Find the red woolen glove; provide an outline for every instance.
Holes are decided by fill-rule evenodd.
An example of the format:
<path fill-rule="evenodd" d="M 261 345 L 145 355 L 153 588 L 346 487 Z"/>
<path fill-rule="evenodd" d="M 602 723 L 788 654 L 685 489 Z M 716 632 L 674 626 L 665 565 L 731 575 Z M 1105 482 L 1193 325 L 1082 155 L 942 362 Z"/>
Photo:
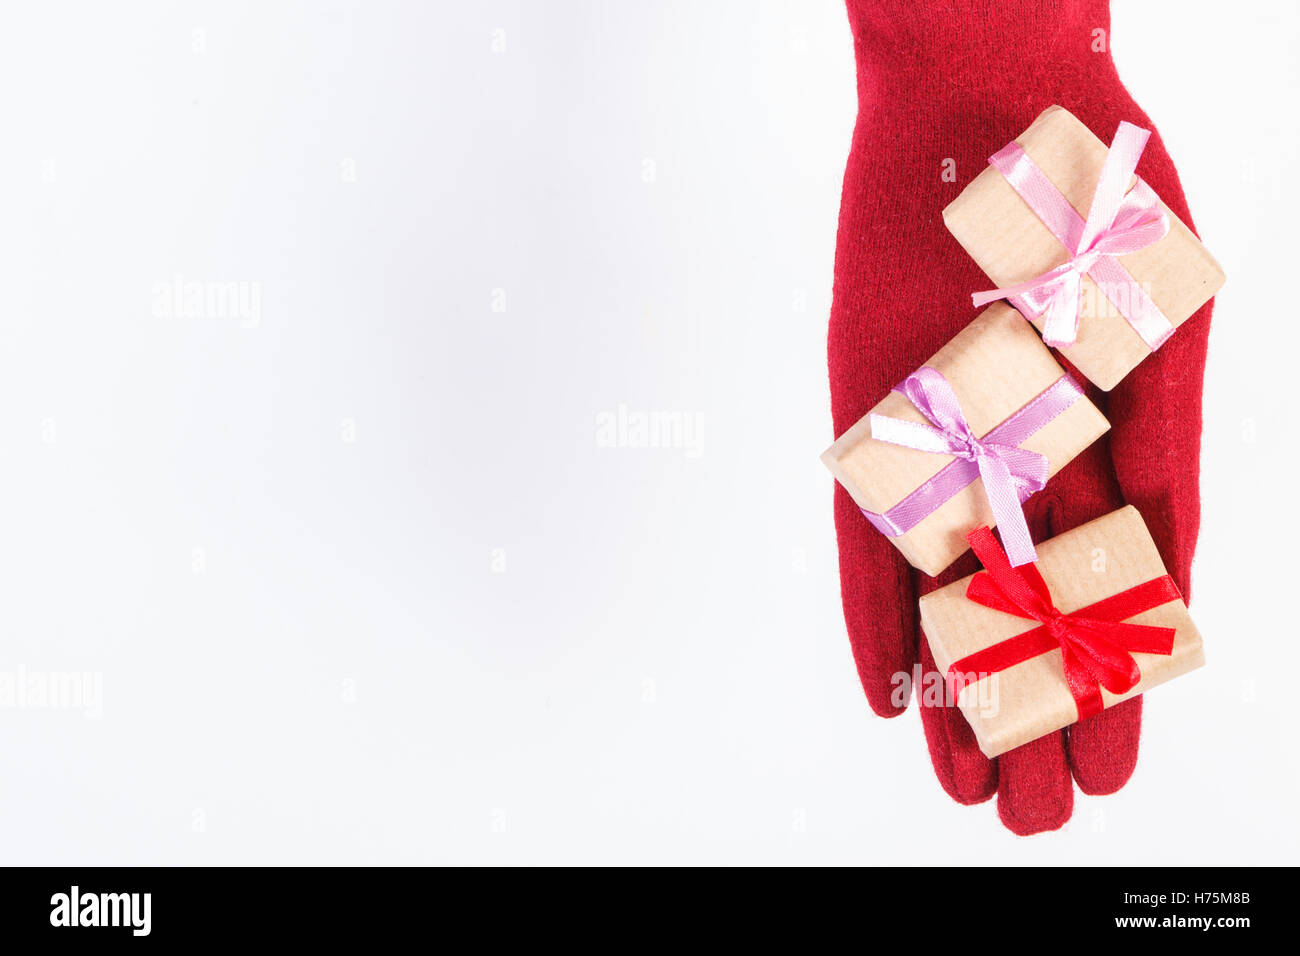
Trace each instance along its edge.
<path fill-rule="evenodd" d="M 1045 108 L 1060 103 L 1108 143 L 1122 119 L 1154 131 L 1137 170 L 1176 215 L 1193 227 L 1176 171 L 1155 128 L 1121 84 L 1110 56 L 1108 0 L 847 0 L 856 53 L 860 107 L 842 193 L 828 353 L 835 435 L 841 434 L 974 317 L 969 295 L 991 283 L 944 227 L 940 211 L 986 166 L 987 157 L 1020 134 Z M 1130 502 L 1140 510 L 1175 581 L 1186 596 L 1199 519 L 1199 452 L 1202 384 L 1211 306 L 1206 305 L 1107 395 L 1090 387 L 1089 396 L 1111 421 L 1111 431 L 1053 477 L 1046 488 L 1025 502 L 1029 527 L 1036 541 L 1054 536 Z M 932 761 L 943 788 L 960 803 L 979 803 L 998 791 L 998 812 L 1006 827 L 1022 835 L 1060 827 L 1072 813 L 1074 780 L 1086 794 L 1112 793 L 1126 782 L 1136 763 L 1142 701 L 1138 697 L 993 760 L 983 757 L 960 711 L 917 693 Z M 871 708 L 884 717 L 905 710 L 910 683 L 899 682 L 919 662 L 927 675 L 936 668 L 918 624 L 917 596 L 979 569 L 969 553 L 937 579 L 912 570 L 837 484 L 835 506 L 844 611 L 857 667 Z M 944 182 L 945 160 L 955 162 L 956 182 Z"/>

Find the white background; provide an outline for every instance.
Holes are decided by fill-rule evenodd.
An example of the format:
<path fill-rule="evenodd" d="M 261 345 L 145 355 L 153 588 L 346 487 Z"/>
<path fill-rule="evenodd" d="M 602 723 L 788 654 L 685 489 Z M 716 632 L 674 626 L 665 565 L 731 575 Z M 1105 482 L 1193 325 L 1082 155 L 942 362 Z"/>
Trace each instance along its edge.
<path fill-rule="evenodd" d="M 1294 491 L 1297 328 L 1295 297 L 1297 14 L 1293 5 L 1114 1 L 1113 45 L 1123 78 L 1158 124 L 1177 163 L 1200 230 L 1230 276 L 1215 313 L 1206 390 L 1204 513 L 1192 609 L 1206 638 L 1209 666 L 1148 695 L 1139 769 L 1118 796 L 1083 798 L 1064 831 L 1021 840 L 1003 831 L 991 803 L 961 808 L 934 781 L 916 712 L 888 722 L 869 714 L 840 617 L 830 479 L 816 457 L 832 437 L 824 349 L 840 184 L 856 109 L 851 37 L 841 2 L 11 3 L 0 34 L 4 145 L 0 152 L 0 431 L 4 444 L 0 555 L 0 676 L 89 673 L 102 683 L 101 715 L 76 707 L 0 706 L 0 815 L 5 863 L 463 862 L 1294 863 L 1298 846 Z M 693 448 L 601 447 L 596 422 L 617 408 L 680 413 L 703 427 Z M 155 286 L 236 282 L 260 295 L 256 320 L 159 315 Z"/>

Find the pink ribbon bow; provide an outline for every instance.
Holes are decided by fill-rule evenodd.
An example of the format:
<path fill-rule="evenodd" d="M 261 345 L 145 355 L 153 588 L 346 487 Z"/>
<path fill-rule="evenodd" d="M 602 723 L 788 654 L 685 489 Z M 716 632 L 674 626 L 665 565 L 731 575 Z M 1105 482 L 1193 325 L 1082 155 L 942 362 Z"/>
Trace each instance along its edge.
<path fill-rule="evenodd" d="M 1045 486 L 1048 476 L 1048 462 L 1045 456 L 999 440 L 998 428 L 981 440 L 971 430 L 953 388 L 940 372 L 927 366 L 914 371 L 896 390 L 904 394 L 931 424 L 898 420 L 874 413 L 870 415 L 871 437 L 896 445 L 952 456 L 975 465 L 1013 567 L 1037 560 L 1020 502 Z M 1064 376 L 1047 399 L 1064 408 L 1078 393 L 1078 386 Z M 1031 417 L 1040 418 L 1044 412 L 1034 410 Z M 1034 429 L 1042 422 L 1033 422 Z"/>
<path fill-rule="evenodd" d="M 1060 349 L 1074 344 L 1079 324 L 1083 275 L 1088 274 L 1154 352 L 1174 331 L 1173 325 L 1116 258 L 1145 248 L 1161 240 L 1170 230 L 1169 218 L 1156 194 L 1140 179 L 1132 189 L 1128 187 L 1151 132 L 1121 121 L 1106 158 L 1086 222 L 1015 141 L 989 159 L 1067 250 L 1069 257 L 1064 263 L 1024 283 L 972 294 L 975 308 L 1006 297 L 1024 314 L 1043 317 L 1043 341 Z"/>

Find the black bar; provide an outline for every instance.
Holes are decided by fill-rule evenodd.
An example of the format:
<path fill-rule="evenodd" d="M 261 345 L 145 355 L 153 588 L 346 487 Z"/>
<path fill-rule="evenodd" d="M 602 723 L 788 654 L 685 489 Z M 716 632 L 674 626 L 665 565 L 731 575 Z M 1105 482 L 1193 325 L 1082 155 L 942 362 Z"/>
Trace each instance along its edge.
<path fill-rule="evenodd" d="M 150 940 L 209 944 L 317 940 L 327 945 L 399 943 L 411 936 L 450 944 L 470 925 L 481 944 L 513 932 L 531 933 L 539 946 L 555 938 L 625 940 L 660 937 L 664 946 L 694 925 L 720 938 L 774 942 L 783 935 L 854 939 L 865 949 L 895 936 L 946 948 L 990 940 L 1041 939 L 1131 941 L 1140 946 L 1183 941 L 1194 934 L 1230 946 L 1262 930 L 1273 939 L 1296 918 L 1290 869 L 1000 869 L 953 866 L 797 875 L 736 871 L 705 876 L 689 871 L 606 874 L 451 873 L 436 869 L 149 869 L 109 868 L 4 870 L 0 895 L 0 923 L 6 943 L 146 944 Z"/>

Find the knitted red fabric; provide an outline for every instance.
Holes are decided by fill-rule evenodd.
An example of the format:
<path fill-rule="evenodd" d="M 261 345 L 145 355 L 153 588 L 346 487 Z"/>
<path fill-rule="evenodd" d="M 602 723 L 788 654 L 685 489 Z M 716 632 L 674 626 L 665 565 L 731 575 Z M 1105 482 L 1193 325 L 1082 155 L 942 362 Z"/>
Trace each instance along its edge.
<path fill-rule="evenodd" d="M 1049 105 L 1065 106 L 1107 143 L 1122 119 L 1155 130 L 1119 80 L 1110 53 L 1110 10 L 1101 0 L 847 0 L 855 44 L 860 108 L 843 186 L 828 351 L 835 435 L 839 435 L 974 317 L 969 294 L 991 284 L 942 224 L 941 211 L 986 164 L 988 156 L 1019 134 Z M 1035 541 L 1053 536 L 1129 502 L 1140 510 L 1175 581 L 1186 596 L 1199 519 L 1198 481 L 1202 383 L 1210 314 L 1208 304 L 1110 393 L 1088 392 L 1113 425 L 1108 435 L 1063 469 L 1025 507 Z M 992 761 L 983 757 L 958 711 L 921 700 L 923 723 L 935 770 L 945 790 L 960 803 L 982 802 L 997 791 L 999 815 L 1008 828 L 1022 835 L 1061 826 L 1072 814 L 1073 779 L 1085 793 L 1110 793 L 1124 784 L 1135 767 L 1142 701 L 1135 699 Z M 896 674 L 935 668 L 917 622 L 917 595 L 971 573 L 979 566 L 969 553 L 937 580 L 914 572 L 837 485 L 835 503 L 844 611 L 855 659 L 870 706 L 883 717 L 900 713 L 907 703 L 894 696 Z M 1192 225 L 1174 166 L 1155 131 L 1137 171 L 1185 223 Z M 955 166 L 955 181 L 944 181 L 943 170 Z"/>

